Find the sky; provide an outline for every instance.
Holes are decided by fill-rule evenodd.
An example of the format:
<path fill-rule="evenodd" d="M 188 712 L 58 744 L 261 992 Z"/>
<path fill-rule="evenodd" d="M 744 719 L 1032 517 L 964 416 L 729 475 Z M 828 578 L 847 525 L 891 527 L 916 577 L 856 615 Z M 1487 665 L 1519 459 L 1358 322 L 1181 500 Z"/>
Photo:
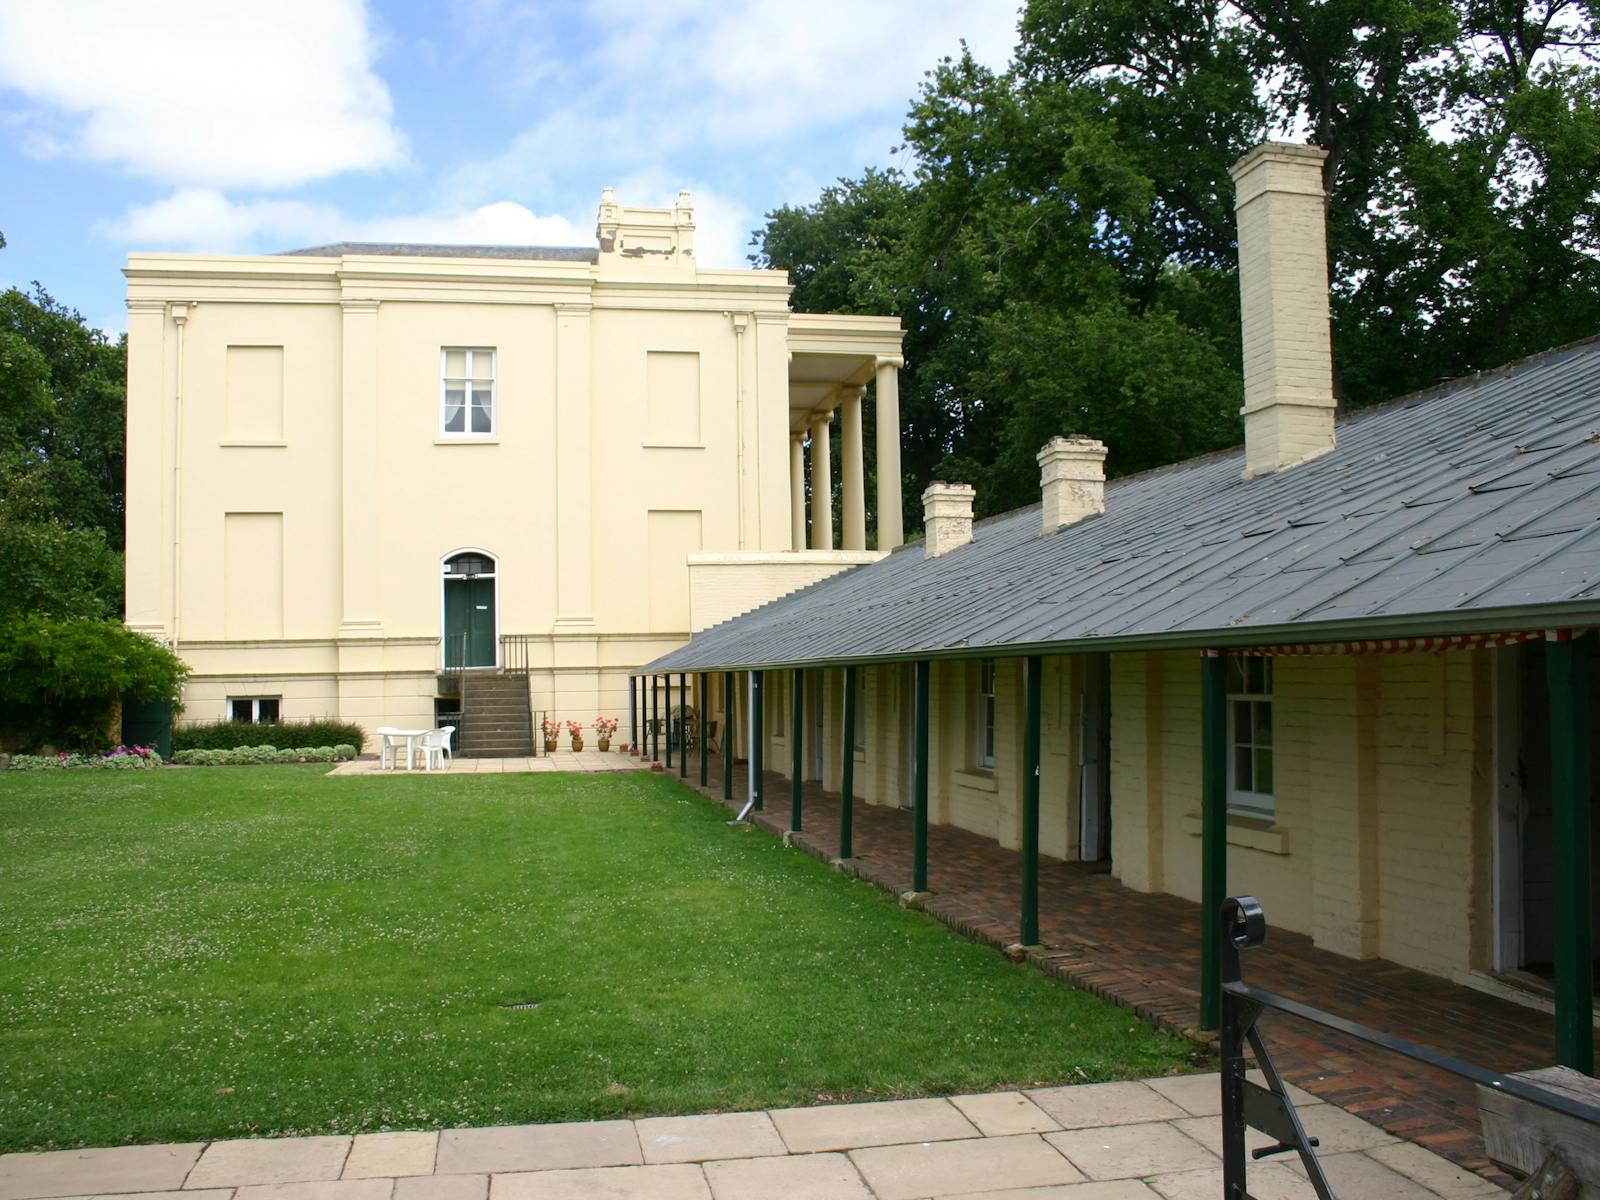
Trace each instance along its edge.
<path fill-rule="evenodd" d="M 348 239 L 592 246 L 599 193 L 610 184 L 624 206 L 668 206 L 682 187 L 695 197 L 697 257 L 704 266 L 745 266 L 750 233 L 773 207 L 811 202 L 834 179 L 894 164 L 906 112 L 926 72 L 966 42 L 979 62 L 1003 68 L 1015 47 L 1016 0 L 357 0 L 0 0 L 0 235 L 0 288 L 40 280 L 53 295 L 113 334 L 126 328 L 121 269 L 130 250 L 261 253 Z"/>

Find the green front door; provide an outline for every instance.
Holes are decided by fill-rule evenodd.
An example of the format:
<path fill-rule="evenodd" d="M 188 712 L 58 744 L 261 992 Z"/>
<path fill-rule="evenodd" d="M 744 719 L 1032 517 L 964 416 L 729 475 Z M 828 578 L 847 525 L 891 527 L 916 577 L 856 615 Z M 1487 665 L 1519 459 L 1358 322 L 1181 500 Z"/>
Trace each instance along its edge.
<path fill-rule="evenodd" d="M 493 577 L 478 577 L 446 579 L 444 583 L 445 664 L 447 668 L 492 667 L 496 665 L 495 640 L 495 581 Z"/>

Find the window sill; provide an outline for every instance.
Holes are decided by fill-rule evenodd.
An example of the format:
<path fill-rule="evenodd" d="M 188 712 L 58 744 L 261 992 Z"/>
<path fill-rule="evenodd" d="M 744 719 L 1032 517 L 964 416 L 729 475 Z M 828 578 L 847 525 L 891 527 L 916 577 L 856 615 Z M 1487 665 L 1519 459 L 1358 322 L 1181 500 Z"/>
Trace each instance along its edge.
<path fill-rule="evenodd" d="M 642 447 L 646 449 L 689 449 L 702 450 L 706 448 L 704 443 L 658 442 L 643 442 Z"/>
<path fill-rule="evenodd" d="M 462 435 L 460 436 L 441 436 L 434 439 L 434 445 L 498 445 L 500 440 L 497 435 Z"/>
<path fill-rule="evenodd" d="M 1230 846 L 1252 849 L 1265 853 L 1282 856 L 1290 855 L 1290 844 L 1287 831 L 1264 819 L 1230 813 L 1227 820 L 1227 841 Z M 1203 835 L 1202 821 L 1199 813 L 1187 813 L 1182 818 L 1183 830 L 1190 835 L 1198 837 Z"/>
<path fill-rule="evenodd" d="M 978 768 L 957 769 L 954 773 L 954 780 L 958 785 L 973 790 L 994 794 L 998 794 L 998 781 L 992 771 Z"/>
<path fill-rule="evenodd" d="M 287 440 L 277 439 L 224 439 L 219 442 L 219 446 L 226 448 L 260 447 L 275 448 L 282 448 L 288 445 Z"/>

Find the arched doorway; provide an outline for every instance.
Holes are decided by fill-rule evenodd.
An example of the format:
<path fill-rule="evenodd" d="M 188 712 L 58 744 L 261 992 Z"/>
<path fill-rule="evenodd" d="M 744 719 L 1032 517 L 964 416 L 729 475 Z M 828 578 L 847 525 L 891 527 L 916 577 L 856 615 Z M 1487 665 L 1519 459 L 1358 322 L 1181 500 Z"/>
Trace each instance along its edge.
<path fill-rule="evenodd" d="M 463 550 L 444 559 L 442 566 L 443 658 L 446 669 L 491 668 L 497 666 L 497 598 L 496 587 L 497 565 L 494 556 L 480 550 Z"/>

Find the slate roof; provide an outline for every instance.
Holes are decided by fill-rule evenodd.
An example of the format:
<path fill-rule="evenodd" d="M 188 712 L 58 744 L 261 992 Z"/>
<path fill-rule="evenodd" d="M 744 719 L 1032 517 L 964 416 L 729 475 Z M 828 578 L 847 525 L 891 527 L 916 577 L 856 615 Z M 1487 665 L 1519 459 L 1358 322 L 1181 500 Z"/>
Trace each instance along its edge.
<path fill-rule="evenodd" d="M 1337 423 L 1338 449 L 1297 468 L 1242 481 L 1243 447 L 1113 481 L 1106 487 L 1106 513 L 1042 536 L 1037 505 L 977 523 L 971 544 L 930 561 L 916 543 L 713 627 L 644 670 L 706 670 L 1034 651 L 1240 645 L 1537 629 L 1548 624 L 1600 624 L 1600 343 L 1600 337 L 1349 415 Z"/>
<path fill-rule="evenodd" d="M 473 258 L 578 262 L 597 263 L 598 249 L 590 247 L 558 247 L 536 246 L 414 243 L 337 242 L 323 245 L 277 252 L 282 256 L 340 257 L 347 255 L 368 255 Z"/>

